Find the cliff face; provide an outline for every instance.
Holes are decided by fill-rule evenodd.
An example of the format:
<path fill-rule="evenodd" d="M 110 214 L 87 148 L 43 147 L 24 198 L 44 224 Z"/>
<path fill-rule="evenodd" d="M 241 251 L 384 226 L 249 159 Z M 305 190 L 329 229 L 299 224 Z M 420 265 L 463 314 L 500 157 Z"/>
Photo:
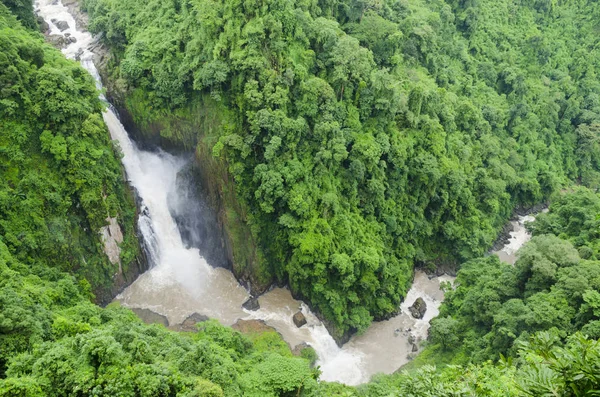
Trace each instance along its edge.
<path fill-rule="evenodd" d="M 148 149 L 159 147 L 167 150 L 186 153 L 194 151 L 194 162 L 178 176 L 179 191 L 183 194 L 191 194 L 198 207 L 182 217 L 174 214 L 186 243 L 199 248 L 203 255 L 211 265 L 231 269 L 240 282 L 250 289 L 252 294 L 263 293 L 274 280 L 265 273 L 263 260 L 247 221 L 247 210 L 236 198 L 234 181 L 228 171 L 228 164 L 212 155 L 212 149 L 216 140 L 217 132 L 227 121 L 227 114 L 211 98 L 201 98 L 185 111 L 177 115 L 166 115 L 160 120 L 144 119 L 143 108 L 136 101 L 136 93 L 130 94 L 118 91 L 118 84 L 109 84 L 108 96 L 117 110 L 124 125 L 139 145 Z M 103 81 L 111 80 L 105 68 L 102 72 Z M 187 234 L 199 234 L 199 239 L 192 238 Z"/>
<path fill-rule="evenodd" d="M 159 147 L 173 152 L 194 153 L 194 160 L 191 166 L 183 170 L 177 183 L 185 185 L 178 190 L 194 196 L 199 208 L 191 213 L 192 218 L 174 214 L 187 245 L 197 246 L 211 265 L 231 269 L 240 282 L 248 288 L 253 295 L 262 293 L 272 284 L 273 278 L 268 272 L 259 248 L 248 224 L 247 210 L 236 198 L 235 182 L 228 171 L 228 164 L 212 155 L 212 150 L 221 129 L 231 123 L 233 117 L 225 107 L 207 95 L 197 98 L 186 108 L 170 113 L 166 112 L 160 115 L 148 112 L 143 95 L 140 91 L 127 91 L 113 72 L 114 62 L 108 50 L 99 44 L 93 49 L 96 54 L 95 62 L 107 91 L 106 96 L 118 112 L 121 121 L 131 136 L 140 147 L 151 150 Z M 187 236 L 190 227 L 194 228 L 193 233 L 200 234 L 201 238 L 195 241 Z M 194 217 L 201 216 L 201 223 Z"/>
<path fill-rule="evenodd" d="M 72 219 L 76 220 L 66 232 L 72 239 L 71 255 L 75 258 L 68 259 L 73 272 L 89 281 L 97 304 L 104 305 L 110 303 L 116 295 L 133 282 L 142 273 L 147 270 L 148 264 L 143 251 L 139 244 L 137 225 L 136 192 L 128 186 L 124 172 L 120 166 L 118 159 L 111 150 L 112 157 L 109 161 L 114 162 L 116 175 L 122 173 L 122 179 L 116 178 L 113 186 L 108 184 L 100 195 L 102 203 L 113 202 L 109 216 L 97 223 L 85 222 L 85 215 L 80 208 L 80 203 L 76 204 L 70 215 Z M 48 22 L 40 15 L 36 18 L 40 31 L 45 34 L 46 41 L 60 49 L 75 41 L 70 35 L 50 34 Z M 62 4 L 69 8 L 75 19 L 77 29 L 86 30 L 88 21 L 87 15 L 80 11 L 76 0 L 64 0 Z M 102 144 L 112 148 L 109 137 L 103 137 L 100 144 L 96 142 L 94 147 L 98 150 Z M 57 26 L 70 27 L 66 21 L 56 21 Z M 78 198 L 72 194 L 69 200 L 78 202 Z M 78 136 L 79 144 L 85 144 L 85 139 Z M 61 170 L 66 165 L 62 164 L 56 169 Z M 98 119 L 101 124 L 100 111 L 99 107 Z M 95 173 L 101 173 L 96 168 Z M 119 204 L 114 204 L 115 199 Z"/>

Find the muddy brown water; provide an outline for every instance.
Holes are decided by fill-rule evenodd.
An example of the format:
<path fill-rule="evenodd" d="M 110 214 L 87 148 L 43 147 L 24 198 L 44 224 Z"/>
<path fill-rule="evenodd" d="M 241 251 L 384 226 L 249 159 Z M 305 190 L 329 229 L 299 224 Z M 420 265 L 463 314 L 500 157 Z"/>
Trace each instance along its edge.
<path fill-rule="evenodd" d="M 417 344 L 426 338 L 430 320 L 437 315 L 444 295 L 439 286 L 442 281 L 454 281 L 448 276 L 429 278 L 424 272 L 416 271 L 413 285 L 400 308 L 400 314 L 387 321 L 375 322 L 361 335 L 354 336 L 342 348 L 338 347 L 323 325 L 304 303 L 293 299 L 288 289 L 276 288 L 259 298 L 260 310 L 253 312 L 242 309 L 241 305 L 248 297 L 248 293 L 228 270 L 210 267 L 198 250 L 186 248 L 169 210 L 169 193 L 174 194 L 176 175 L 186 162 L 182 159 L 163 152 L 154 153 L 138 150 L 112 110 L 108 109 L 103 116 L 113 139 L 118 142 L 124 155 L 122 160 L 130 183 L 138 190 L 143 206 L 138 224 L 154 267 L 142 275 L 115 299 L 126 307 L 150 310 L 166 317 L 170 324 L 178 324 L 193 313 L 200 313 L 216 319 L 226 325 L 232 325 L 239 319 L 260 319 L 276 329 L 292 347 L 303 342 L 309 343 L 317 352 L 323 380 L 338 381 L 351 385 L 367 382 L 374 373 L 392 373 L 414 356 L 412 341 Z M 101 87 L 99 75 L 92 61 L 94 55 L 89 49 L 94 40 L 88 32 L 77 29 L 75 20 L 66 7 L 56 0 L 39 0 L 35 2 L 39 13 L 48 23 L 52 34 L 70 34 L 78 40 L 62 50 L 67 57 L 80 59 L 83 67 L 87 69 Z M 507 262 L 514 263 L 515 252 L 529 237 L 518 221 L 511 242 L 498 253 Z M 428 304 L 424 319 L 414 319 L 407 309 L 419 296 Z M 299 328 L 293 324 L 292 315 L 300 309 L 307 317 L 307 324 Z M 69 28 L 61 33 L 51 19 L 68 22 Z"/>

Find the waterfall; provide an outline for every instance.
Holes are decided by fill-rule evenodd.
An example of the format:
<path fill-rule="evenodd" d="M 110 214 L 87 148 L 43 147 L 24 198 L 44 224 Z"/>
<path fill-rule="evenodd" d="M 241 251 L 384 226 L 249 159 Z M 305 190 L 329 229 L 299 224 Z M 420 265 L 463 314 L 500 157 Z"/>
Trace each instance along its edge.
<path fill-rule="evenodd" d="M 400 314 L 390 320 L 374 323 L 364 334 L 355 336 L 340 349 L 325 327 L 303 302 L 296 301 L 286 289 L 276 288 L 259 298 L 261 308 L 254 312 L 243 310 L 240 305 L 248 298 L 248 293 L 227 270 L 210 266 L 196 248 L 186 248 L 177 225 L 171 214 L 174 206 L 195 205 L 177 196 L 176 177 L 188 160 L 162 151 L 152 152 L 140 150 L 131 140 L 112 107 L 108 106 L 102 115 L 112 138 L 118 145 L 123 155 L 122 161 L 130 184 L 136 189 L 140 199 L 138 225 L 143 245 L 147 251 L 151 269 L 142 275 L 117 298 L 124 306 L 150 309 L 166 316 L 171 324 L 177 324 L 195 312 L 218 319 L 223 324 L 230 325 L 241 319 L 258 319 L 277 329 L 291 346 L 304 342 L 309 343 L 317 352 L 323 380 L 338 381 L 351 385 L 367 382 L 372 374 L 379 372 L 392 373 L 414 355 L 412 341 L 426 338 L 430 319 L 437 315 L 444 294 L 439 287 L 441 281 L 452 281 L 449 277 L 430 278 L 422 272 L 417 272 L 413 285 L 400 309 Z M 100 77 L 93 62 L 93 54 L 89 48 L 95 39 L 88 32 L 77 29 L 75 19 L 58 0 L 36 0 L 37 11 L 49 24 L 51 34 L 68 34 L 77 40 L 62 50 L 66 57 L 80 60 L 82 66 L 95 78 L 98 89 L 102 88 Z M 408 308 L 417 297 L 423 297 L 427 304 L 425 319 L 415 320 L 409 313 Z M 308 323 L 298 329 L 292 321 L 292 315 L 300 309 L 305 315 Z M 527 238 L 527 234 L 518 234 L 507 249 L 512 254 Z M 53 21 L 67 21 L 69 28 L 61 32 Z"/>

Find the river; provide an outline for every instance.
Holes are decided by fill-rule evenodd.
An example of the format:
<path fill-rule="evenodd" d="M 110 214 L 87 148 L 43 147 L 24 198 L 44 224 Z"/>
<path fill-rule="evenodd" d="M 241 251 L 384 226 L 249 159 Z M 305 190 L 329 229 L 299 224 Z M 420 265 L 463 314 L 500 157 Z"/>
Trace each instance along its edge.
<path fill-rule="evenodd" d="M 502 261 L 514 265 L 517 258 L 517 252 L 521 246 L 531 239 L 531 234 L 526 230 L 525 223 L 527 222 L 531 222 L 535 219 L 535 215 L 523 215 L 525 216 L 520 216 L 515 220 L 511 221 L 513 230 L 510 234 L 509 242 L 501 249 L 495 252 Z"/>
<path fill-rule="evenodd" d="M 175 206 L 192 206 L 196 204 L 177 197 L 176 183 L 177 173 L 190 161 L 161 151 L 151 152 L 140 150 L 130 138 L 111 107 L 102 114 L 113 140 L 117 141 L 123 153 L 122 161 L 130 184 L 135 187 L 141 200 L 139 227 L 152 267 L 116 298 L 126 307 L 149 309 L 167 317 L 170 324 L 178 324 L 194 312 L 215 318 L 225 325 L 231 325 L 239 319 L 260 319 L 278 330 L 291 347 L 303 342 L 310 344 L 317 352 L 323 380 L 340 382 L 351 385 L 367 382 L 372 375 L 379 372 L 392 373 L 414 356 L 413 345 L 426 338 L 430 320 L 438 314 L 438 309 L 443 299 L 440 282 L 454 280 L 448 276 L 430 278 L 424 273 L 417 270 L 412 287 L 400 308 L 400 314 L 390 320 L 373 323 L 365 333 L 353 337 L 340 349 L 324 326 L 303 302 L 295 300 L 287 289 L 276 288 L 259 297 L 260 309 L 256 311 L 242 310 L 242 303 L 248 299 L 248 293 L 237 281 L 230 271 L 220 268 L 212 268 L 197 249 L 186 247 L 172 215 Z M 66 57 L 77 58 L 96 80 L 98 87 L 102 87 L 99 75 L 92 61 L 93 55 L 89 48 L 94 39 L 87 31 L 76 29 L 76 23 L 68 9 L 57 0 L 37 0 L 36 10 L 48 23 L 52 34 L 68 34 L 78 40 L 62 50 Z M 413 318 L 407 309 L 419 296 L 427 302 L 427 310 L 424 319 L 418 320 Z M 502 254 L 511 261 L 519 246 L 528 239 L 527 233 L 515 235 Z M 307 318 L 307 324 L 299 328 L 293 324 L 292 315 L 300 309 Z M 61 32 L 55 24 L 59 21 L 66 21 L 69 28 Z"/>

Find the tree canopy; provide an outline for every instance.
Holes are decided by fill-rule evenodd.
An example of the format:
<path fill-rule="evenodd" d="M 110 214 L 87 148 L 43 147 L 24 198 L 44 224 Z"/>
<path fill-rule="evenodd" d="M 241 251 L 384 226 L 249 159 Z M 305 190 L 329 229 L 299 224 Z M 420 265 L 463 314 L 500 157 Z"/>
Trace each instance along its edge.
<path fill-rule="evenodd" d="M 528 206 L 545 200 L 573 179 L 597 187 L 597 125 L 600 115 L 596 23 L 600 8 L 596 2 L 484 1 L 279 1 L 147 0 L 86 0 L 82 3 L 91 17 L 91 31 L 102 34 L 115 55 L 109 72 L 124 90 L 125 105 L 142 126 L 164 123 L 164 137 L 189 146 L 183 126 L 209 112 L 221 113 L 221 122 L 196 128 L 199 153 L 212 153 L 226 165 L 234 183 L 221 190 L 235 189 L 241 220 L 250 227 L 262 276 L 288 284 L 295 293 L 311 302 L 341 333 L 363 329 L 373 320 L 391 315 L 406 292 L 414 263 L 456 264 L 485 254 L 516 205 Z"/>
<path fill-rule="evenodd" d="M 125 239 L 121 247 L 121 262 L 127 268 L 139 251 L 134 229 L 135 204 L 123 180 L 123 170 L 119 161 L 119 151 L 112 143 L 101 114 L 105 105 L 101 103 L 92 77 L 76 62 L 65 59 L 60 52 L 45 44 L 40 34 L 23 29 L 4 5 L 0 4 L 0 241 L 24 264 L 41 272 L 48 266 L 75 273 L 92 284 L 93 290 L 101 294 L 112 288 L 114 274 L 118 271 L 118 264 L 112 264 L 104 254 L 98 232 L 107 222 L 107 217 L 116 217 L 123 230 Z"/>
<path fill-rule="evenodd" d="M 127 234 L 121 260 L 125 263 L 135 255 L 134 208 L 123 181 L 118 156 L 100 116 L 103 107 L 91 76 L 45 43 L 35 29 L 31 3 L 0 2 L 0 388 L 0 396 L 120 395 L 125 396 L 524 396 L 576 396 L 596 394 L 600 387 L 600 264 L 598 254 L 599 195 L 580 186 L 552 195 L 571 179 L 597 188 L 597 102 L 595 30 L 599 7 L 593 2 L 510 1 L 461 1 L 255 2 L 86 0 L 94 31 L 103 31 L 116 56 L 113 73 L 128 89 L 128 104 L 150 117 L 190 117 L 200 102 L 224 113 L 210 152 L 229 165 L 239 204 L 249 209 L 246 220 L 258 242 L 264 270 L 307 298 L 342 332 L 366 327 L 372 318 L 392 314 L 405 291 L 414 262 L 465 261 L 437 319 L 432 322 L 429 344 L 410 369 L 391 375 L 380 375 L 358 388 L 319 381 L 312 352 L 295 358 L 276 332 L 247 336 L 210 320 L 199 325 L 198 332 L 176 333 L 158 325 L 144 325 L 132 312 L 113 304 L 103 309 L 93 304 L 92 291 L 109 283 L 115 270 L 102 253 L 98 232 L 109 216 L 118 216 Z M 535 236 L 520 252 L 515 267 L 500 262 L 496 256 L 482 256 L 515 205 L 529 204 L 551 197 L 551 209 L 529 226 Z"/>

